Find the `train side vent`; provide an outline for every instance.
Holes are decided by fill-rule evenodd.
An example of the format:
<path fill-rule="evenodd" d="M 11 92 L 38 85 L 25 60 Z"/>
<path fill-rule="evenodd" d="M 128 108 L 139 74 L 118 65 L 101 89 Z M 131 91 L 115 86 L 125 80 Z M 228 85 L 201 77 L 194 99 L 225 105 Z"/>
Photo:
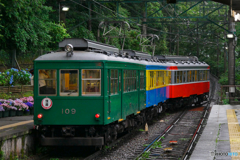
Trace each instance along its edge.
<path fill-rule="evenodd" d="M 119 53 L 119 49 L 114 46 L 109 45 L 94 41 L 83 38 L 67 38 L 65 39 L 59 43 L 59 49 L 60 47 L 63 51 L 64 50 L 66 45 L 69 44 L 71 44 L 73 46 L 73 50 L 75 51 L 79 50 L 80 51 L 86 51 L 84 50 L 93 51 L 99 51 L 98 53 L 108 52 L 112 52 L 117 54 Z"/>

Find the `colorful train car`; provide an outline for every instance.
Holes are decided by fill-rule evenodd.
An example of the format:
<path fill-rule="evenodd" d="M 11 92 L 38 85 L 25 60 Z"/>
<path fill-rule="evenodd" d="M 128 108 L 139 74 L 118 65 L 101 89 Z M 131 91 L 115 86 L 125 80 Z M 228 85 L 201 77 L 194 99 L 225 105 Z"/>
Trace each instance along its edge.
<path fill-rule="evenodd" d="M 170 56 L 153 57 L 148 54 L 131 50 L 126 50 L 120 51 L 115 47 L 85 39 L 66 39 L 58 44 L 64 51 L 46 54 L 39 57 L 34 61 L 34 95 L 35 101 L 34 122 L 41 144 L 45 146 L 58 145 L 101 146 L 116 139 L 118 134 L 133 129 L 134 126 L 141 125 L 159 113 L 168 108 L 173 110 L 180 107 L 194 103 L 200 103 L 207 97 L 209 90 L 209 67 L 207 64 L 200 62 L 194 57 L 168 57 Z"/>

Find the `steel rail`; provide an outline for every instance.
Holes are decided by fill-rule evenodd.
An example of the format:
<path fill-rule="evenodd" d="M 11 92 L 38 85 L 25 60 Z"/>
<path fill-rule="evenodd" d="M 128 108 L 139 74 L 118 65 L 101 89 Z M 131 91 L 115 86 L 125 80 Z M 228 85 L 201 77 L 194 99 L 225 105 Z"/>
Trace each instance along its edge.
<path fill-rule="evenodd" d="M 123 140 L 131 136 L 135 133 L 135 131 L 131 131 L 133 132 L 128 133 L 125 135 L 116 140 L 110 144 L 109 143 L 109 148 L 110 148 L 121 142 Z M 83 159 L 86 160 L 91 160 L 102 154 L 104 151 L 105 150 L 100 150 L 92 154 L 85 158 Z M 135 129 L 138 129 L 142 127 L 143 126 L 140 126 Z"/>
<path fill-rule="evenodd" d="M 137 155 L 138 156 L 133 159 L 136 160 L 140 158 L 145 151 L 149 151 L 154 142 L 157 142 L 161 140 L 164 135 L 170 131 L 173 127 L 180 119 L 181 118 L 187 113 L 187 112 L 186 108 L 183 112 L 182 110 L 182 113 L 176 118 L 175 119 L 171 124 L 172 125 L 170 125 L 158 136 L 144 149 L 141 153 Z"/>
<path fill-rule="evenodd" d="M 210 104 L 211 100 L 210 100 L 207 106 L 207 108 L 206 108 L 202 118 L 199 123 L 197 129 L 196 129 L 194 134 L 184 154 L 183 155 L 182 160 L 186 160 L 189 156 L 193 148 L 194 148 L 193 145 L 197 138 L 199 134 L 201 127 L 202 129 L 203 122 L 206 118 L 207 113 L 210 107 Z"/>
<path fill-rule="evenodd" d="M 197 138 L 199 134 L 200 130 L 202 127 L 204 120 L 207 119 L 206 115 L 210 108 L 210 105 L 213 99 L 213 93 L 210 98 L 209 96 L 209 100 L 203 116 L 199 123 L 197 128 L 187 148 L 184 154 L 183 155 L 182 160 L 186 160 L 189 157 L 192 150 L 194 148 L 193 145 Z M 216 86 L 217 85 L 212 86 L 214 87 L 214 91 L 216 87 Z"/>
<path fill-rule="evenodd" d="M 134 159 L 134 160 L 141 159 L 142 154 L 145 152 L 146 152 L 150 151 L 151 147 L 154 143 L 155 142 L 159 142 L 162 138 L 164 136 L 171 130 L 174 126 L 188 111 L 186 108 L 172 123 L 171 125 L 170 125 L 156 138 L 139 154 Z M 206 116 L 206 114 L 209 108 L 210 104 L 210 102 L 208 101 L 203 103 L 200 105 L 204 105 L 207 104 L 207 108 L 205 108 L 205 112 L 204 112 L 201 120 L 199 121 L 197 129 L 196 129 L 192 138 L 187 148 L 182 157 L 187 158 L 190 152 L 193 148 L 194 147 L 192 147 L 196 139 L 199 134 L 200 129 L 202 128 L 202 124 Z M 199 107 L 200 106 L 195 106 L 192 108 L 191 109 Z M 185 160 L 187 159 L 182 159 Z"/>

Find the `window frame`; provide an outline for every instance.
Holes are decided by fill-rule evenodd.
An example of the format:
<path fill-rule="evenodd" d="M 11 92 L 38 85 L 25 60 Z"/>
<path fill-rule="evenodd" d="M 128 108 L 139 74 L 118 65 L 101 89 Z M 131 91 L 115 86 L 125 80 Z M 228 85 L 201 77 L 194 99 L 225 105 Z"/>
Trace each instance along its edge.
<path fill-rule="evenodd" d="M 102 78 L 101 71 L 102 73 L 101 69 L 81 69 L 81 80 L 80 78 L 81 82 L 81 96 L 87 97 L 91 97 L 95 96 L 98 97 L 102 96 L 102 83 L 101 85 L 102 81 L 101 80 Z M 100 84 L 99 82 L 100 86 L 100 91 L 99 89 L 100 94 L 83 94 L 83 80 L 100 80 Z M 98 78 L 96 79 L 97 78 L 91 79 L 88 78 L 84 79 L 82 78 L 83 70 L 100 70 L 100 78 Z"/>
<path fill-rule="evenodd" d="M 38 73 L 37 73 L 38 75 L 37 79 L 38 78 L 37 84 L 38 82 L 38 96 L 57 96 L 58 90 L 57 91 L 58 86 L 57 88 L 58 84 L 57 77 L 57 69 L 38 69 Z M 55 80 L 56 82 L 56 88 L 55 86 L 56 90 L 55 94 L 40 94 L 40 91 L 39 80 Z M 55 79 L 53 78 L 43 79 L 39 79 L 39 71 L 42 70 L 55 70 L 56 71 L 55 73 L 56 75 L 55 74 Z"/>
<path fill-rule="evenodd" d="M 110 90 L 109 95 L 117 95 L 119 92 L 119 69 L 109 69 L 110 71 L 110 78 L 109 76 L 110 80 L 110 85 L 109 83 L 110 87 Z M 113 86 L 111 86 L 112 79 L 113 81 L 114 82 L 117 80 L 117 84 L 116 82 L 117 86 L 116 88 L 115 83 L 114 84 L 113 82 Z M 115 77 L 113 79 L 112 77 L 112 72 L 111 74 L 112 70 Z M 117 76 L 115 75 L 115 71 L 117 71 Z M 112 93 L 112 89 L 114 92 L 115 93 Z M 117 88 L 117 92 L 116 90 Z"/>
<path fill-rule="evenodd" d="M 140 79 L 140 88 L 139 86 L 140 90 L 145 90 L 146 89 L 145 84 L 145 80 L 146 82 L 145 77 L 146 72 L 144 70 L 140 70 L 140 73 L 139 71 L 140 77 L 139 75 Z M 141 71 L 143 74 L 144 75 L 141 75 Z M 142 80 L 143 78 L 143 82 Z M 143 84 L 142 85 L 142 83 L 143 83 Z"/>
<path fill-rule="evenodd" d="M 73 96 L 75 97 L 80 95 L 79 92 L 80 88 L 79 83 L 80 78 L 79 80 L 79 69 L 59 69 L 59 80 L 61 81 L 61 70 L 77 70 L 77 77 L 78 75 L 77 84 L 77 93 L 72 93 L 69 95 L 68 95 L 69 93 L 61 93 L 61 83 L 60 81 L 59 84 L 59 96 Z"/>
<path fill-rule="evenodd" d="M 130 69 L 129 70 L 125 69 L 123 71 L 123 92 L 125 93 L 135 91 L 139 90 L 138 89 L 138 84 L 137 86 L 138 80 L 137 82 L 138 74 L 137 76 L 138 71 L 137 73 L 138 70 Z"/>
<path fill-rule="evenodd" d="M 155 88 L 155 71 L 149 71 L 149 77 L 150 83 L 149 88 L 150 90 Z M 152 72 L 152 76 L 151 78 L 151 74 Z"/>

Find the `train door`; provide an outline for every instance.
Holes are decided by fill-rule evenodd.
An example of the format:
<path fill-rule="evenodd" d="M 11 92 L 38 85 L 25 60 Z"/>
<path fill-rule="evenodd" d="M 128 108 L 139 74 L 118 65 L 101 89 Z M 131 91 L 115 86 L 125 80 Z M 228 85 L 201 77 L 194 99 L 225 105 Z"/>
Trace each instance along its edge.
<path fill-rule="evenodd" d="M 124 120 L 125 118 L 125 117 L 132 114 L 136 114 L 138 110 L 139 97 L 137 87 L 137 72 L 138 74 L 137 70 L 123 70 L 122 74 L 123 76 L 123 82 L 122 99 L 122 116 Z"/>
<path fill-rule="evenodd" d="M 146 106 L 146 86 L 145 88 L 146 84 L 145 79 L 146 79 L 145 77 L 145 73 L 147 73 L 143 70 L 140 70 L 138 74 L 138 85 L 139 99 L 138 97 L 139 101 L 139 109 L 138 109 L 139 111 L 145 108 Z"/>
<path fill-rule="evenodd" d="M 121 114 L 121 80 L 121 70 L 117 69 L 109 69 L 108 72 L 108 82 L 109 87 L 108 85 L 109 92 L 108 90 L 109 102 L 109 107 L 108 112 L 109 110 L 109 116 L 113 121 L 121 119 L 122 115 Z"/>

